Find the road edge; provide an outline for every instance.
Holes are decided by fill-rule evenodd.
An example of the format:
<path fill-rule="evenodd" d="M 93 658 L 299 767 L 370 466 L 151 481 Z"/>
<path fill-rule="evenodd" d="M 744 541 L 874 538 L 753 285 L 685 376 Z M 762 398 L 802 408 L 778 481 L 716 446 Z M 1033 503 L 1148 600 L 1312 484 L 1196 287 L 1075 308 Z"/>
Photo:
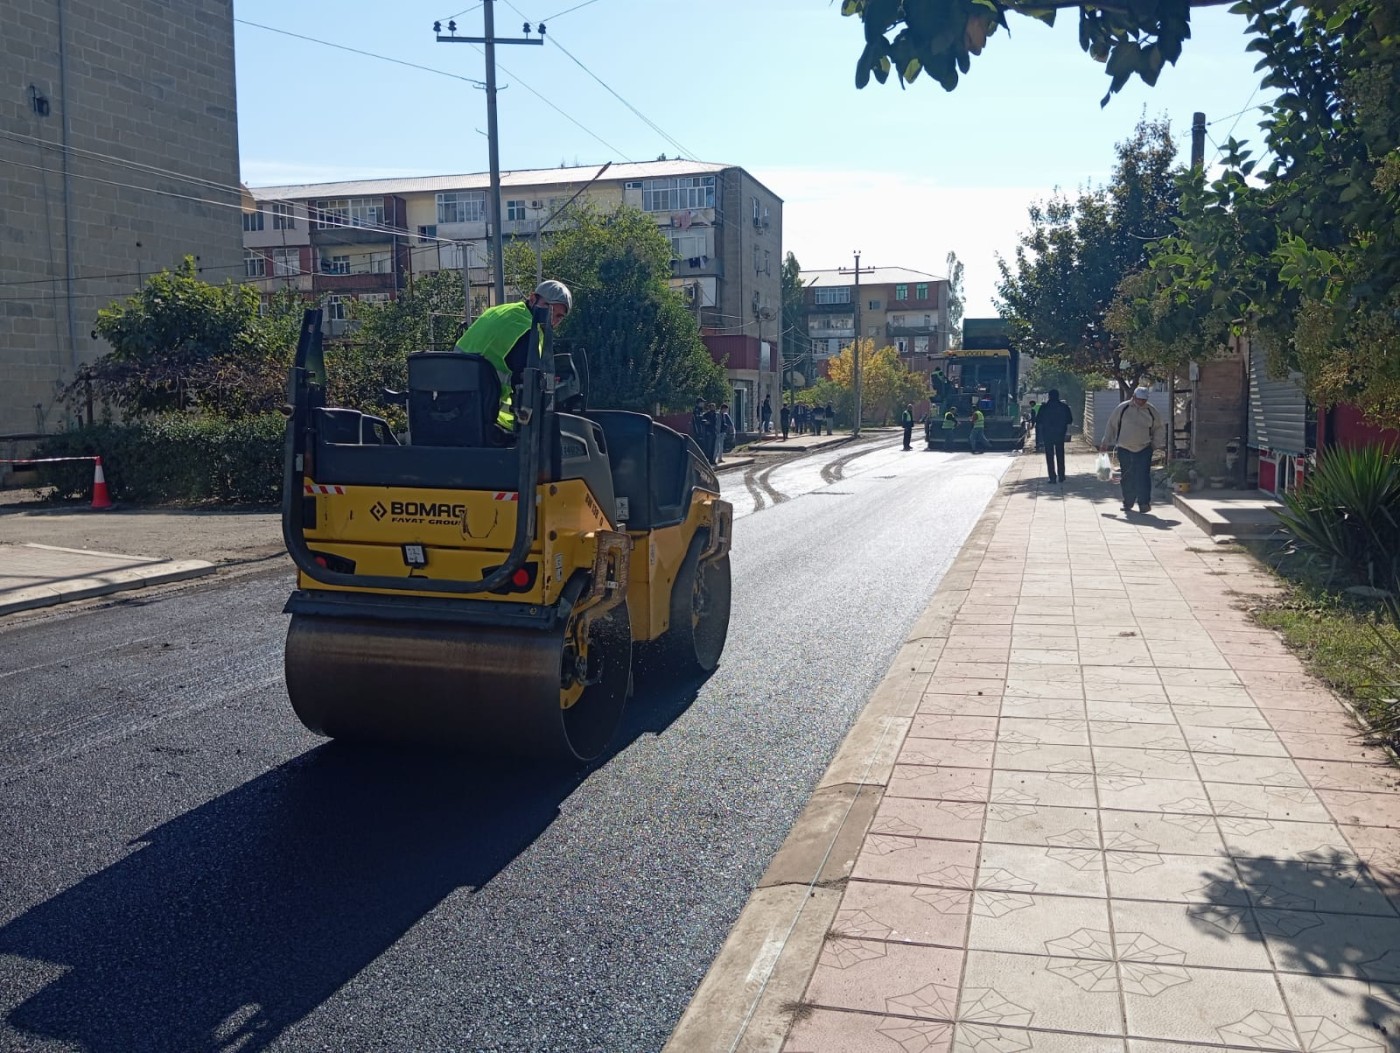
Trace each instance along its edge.
<path fill-rule="evenodd" d="M 1010 499 L 1010 485 L 1019 474 L 1013 461 L 887 670 L 846 735 L 808 803 L 753 892 L 664 1047 L 662 1053 L 776 1053 L 781 1050 L 838 909 L 847 879 L 878 807 L 922 695 L 931 678 L 953 618 L 966 599 L 994 531 Z"/>

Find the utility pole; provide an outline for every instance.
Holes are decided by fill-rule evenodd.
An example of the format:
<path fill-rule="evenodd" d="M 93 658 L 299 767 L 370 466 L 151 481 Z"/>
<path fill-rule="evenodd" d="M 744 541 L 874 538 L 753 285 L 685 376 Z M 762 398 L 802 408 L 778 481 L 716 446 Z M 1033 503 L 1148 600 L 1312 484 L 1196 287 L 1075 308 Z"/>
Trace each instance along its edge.
<path fill-rule="evenodd" d="M 494 0 L 483 0 L 484 37 L 457 37 L 455 21 L 448 21 L 448 35 L 442 35 L 440 22 L 433 23 L 437 42 L 485 44 L 488 144 L 490 175 L 489 218 L 491 226 L 491 248 L 493 259 L 493 273 L 496 305 L 504 302 L 503 233 L 501 223 L 500 175 L 497 116 L 495 44 L 514 44 L 543 45 L 546 27 L 542 22 L 538 27 L 539 38 L 530 38 L 531 28 L 530 23 L 525 23 L 523 29 L 526 36 L 521 38 L 497 38 L 494 34 Z"/>
<path fill-rule="evenodd" d="M 459 253 L 462 269 L 464 300 L 464 322 L 468 327 L 472 320 L 472 293 L 470 272 L 471 268 L 471 243 L 467 241 L 458 242 Z"/>
<path fill-rule="evenodd" d="M 1204 149 L 1206 133 L 1206 121 L 1204 112 L 1194 112 L 1191 131 L 1191 166 L 1194 171 L 1200 171 L 1204 164 Z"/>
<path fill-rule="evenodd" d="M 860 279 L 861 275 L 871 273 L 875 268 L 861 268 L 861 254 L 858 249 L 854 254 L 855 268 L 840 268 L 840 273 L 850 273 L 854 275 L 855 286 L 854 291 L 854 316 L 853 369 L 854 403 L 853 437 L 859 437 L 862 420 L 862 397 L 860 353 L 861 349 L 861 318 Z"/>

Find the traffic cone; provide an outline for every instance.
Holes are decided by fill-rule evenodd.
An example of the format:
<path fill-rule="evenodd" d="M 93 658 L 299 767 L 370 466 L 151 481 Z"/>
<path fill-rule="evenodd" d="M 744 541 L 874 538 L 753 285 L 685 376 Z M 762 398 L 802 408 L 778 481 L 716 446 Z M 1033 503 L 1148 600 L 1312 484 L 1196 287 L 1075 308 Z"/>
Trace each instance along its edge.
<path fill-rule="evenodd" d="M 95 461 L 95 470 L 91 508 L 95 510 L 104 510 L 112 508 L 113 504 L 110 498 L 104 474 L 101 456 L 96 456 Z"/>

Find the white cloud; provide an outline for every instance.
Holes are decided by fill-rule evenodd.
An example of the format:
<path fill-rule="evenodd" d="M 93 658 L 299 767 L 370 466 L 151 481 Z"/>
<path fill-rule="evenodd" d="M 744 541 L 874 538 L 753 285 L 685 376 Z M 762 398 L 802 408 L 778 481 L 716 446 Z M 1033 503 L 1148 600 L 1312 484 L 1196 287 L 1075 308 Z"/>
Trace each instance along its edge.
<path fill-rule="evenodd" d="M 816 269 L 853 265 L 853 250 L 862 251 L 862 265 L 902 266 L 943 276 L 947 252 L 955 251 L 965 267 L 966 314 L 973 317 L 995 314 L 992 300 L 998 275 L 996 255 L 1013 256 L 1018 233 L 1028 228 L 1027 205 L 1052 194 L 1053 186 L 991 187 L 950 185 L 945 173 L 921 174 L 875 171 L 756 167 L 753 174 L 783 200 L 783 252 L 792 251 L 805 268 Z"/>

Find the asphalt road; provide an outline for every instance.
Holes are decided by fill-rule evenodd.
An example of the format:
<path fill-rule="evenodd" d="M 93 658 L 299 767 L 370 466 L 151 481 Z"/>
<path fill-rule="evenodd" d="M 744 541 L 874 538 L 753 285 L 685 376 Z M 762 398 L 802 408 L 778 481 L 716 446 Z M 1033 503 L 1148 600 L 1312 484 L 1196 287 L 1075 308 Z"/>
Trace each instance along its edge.
<path fill-rule="evenodd" d="M 0 1050 L 180 1051 L 329 1050 L 656 1051 L 664 1042 L 828 761 L 986 503 L 1008 461 L 1002 456 L 901 451 L 889 432 L 823 453 L 768 461 L 722 477 L 736 508 L 733 623 L 723 664 L 707 682 L 644 688 L 633 701 L 617 752 L 585 773 L 556 773 L 329 745 L 300 729 L 286 702 L 280 671 L 289 576 L 283 569 L 0 627 L 0 1021 Z"/>

